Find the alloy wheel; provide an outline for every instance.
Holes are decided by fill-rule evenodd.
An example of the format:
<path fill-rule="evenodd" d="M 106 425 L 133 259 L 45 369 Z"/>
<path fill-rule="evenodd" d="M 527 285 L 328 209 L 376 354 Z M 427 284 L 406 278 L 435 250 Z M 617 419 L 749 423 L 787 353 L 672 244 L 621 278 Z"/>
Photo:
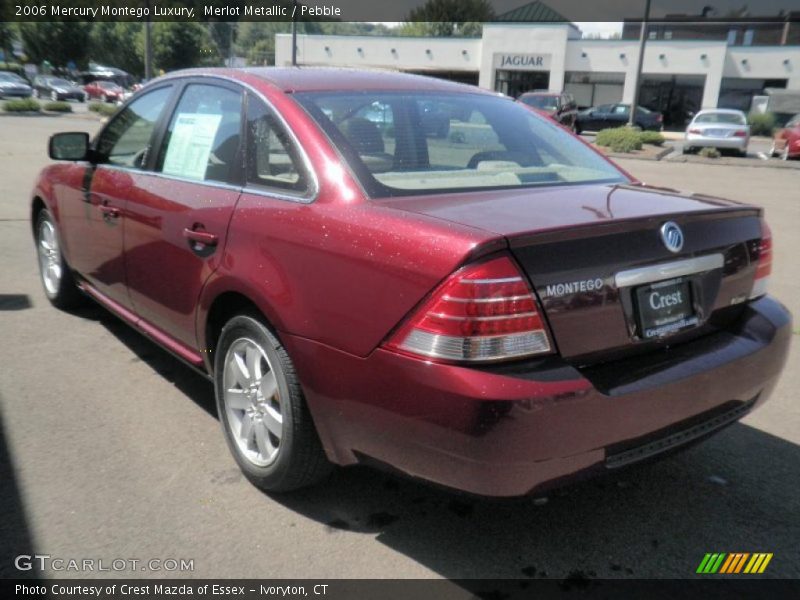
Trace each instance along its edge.
<path fill-rule="evenodd" d="M 264 349 L 251 338 L 238 338 L 228 348 L 224 361 L 223 382 L 223 399 L 229 431 L 242 456 L 255 466 L 264 467 L 274 462 L 279 453 L 283 434 L 283 421 L 280 390 L 274 369 Z"/>

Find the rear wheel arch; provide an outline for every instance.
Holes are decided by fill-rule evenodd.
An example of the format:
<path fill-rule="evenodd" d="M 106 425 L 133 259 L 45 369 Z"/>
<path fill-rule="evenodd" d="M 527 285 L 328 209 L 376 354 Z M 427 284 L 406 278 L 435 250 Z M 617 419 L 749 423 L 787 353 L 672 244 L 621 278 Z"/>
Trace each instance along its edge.
<path fill-rule="evenodd" d="M 256 302 L 246 295 L 237 291 L 226 291 L 217 295 L 210 304 L 201 329 L 204 339 L 200 339 L 201 349 L 208 372 L 213 375 L 214 371 L 214 351 L 220 335 L 225 324 L 237 315 L 247 315 L 259 318 L 276 338 L 280 339 L 279 335 L 269 318 Z"/>

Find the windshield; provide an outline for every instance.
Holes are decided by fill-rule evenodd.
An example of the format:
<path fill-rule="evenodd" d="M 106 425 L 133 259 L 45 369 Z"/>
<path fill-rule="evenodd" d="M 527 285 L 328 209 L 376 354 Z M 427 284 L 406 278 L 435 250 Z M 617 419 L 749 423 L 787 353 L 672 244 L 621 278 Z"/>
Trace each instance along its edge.
<path fill-rule="evenodd" d="M 531 95 L 529 96 L 522 96 L 520 99 L 523 103 L 536 108 L 544 110 L 556 110 L 558 107 L 557 97 L 553 96 L 539 95 Z"/>
<path fill-rule="evenodd" d="M 0 81 L 3 81 L 19 83 L 25 81 L 20 76 L 10 73 L 0 73 Z"/>
<path fill-rule="evenodd" d="M 695 123 L 725 124 L 742 125 L 746 125 L 746 120 L 743 114 L 715 112 L 716 113 L 703 113 L 698 115 L 695 119 Z"/>
<path fill-rule="evenodd" d="M 49 85 L 56 86 L 67 87 L 71 87 L 71 83 L 63 79 L 57 78 L 52 78 L 48 81 Z"/>
<path fill-rule="evenodd" d="M 322 127 L 344 156 L 371 197 L 380 197 L 473 189 L 512 188 L 597 182 L 624 182 L 626 178 L 607 161 L 559 127 L 507 98 L 467 93 L 371 92 L 296 93 L 296 98 Z"/>

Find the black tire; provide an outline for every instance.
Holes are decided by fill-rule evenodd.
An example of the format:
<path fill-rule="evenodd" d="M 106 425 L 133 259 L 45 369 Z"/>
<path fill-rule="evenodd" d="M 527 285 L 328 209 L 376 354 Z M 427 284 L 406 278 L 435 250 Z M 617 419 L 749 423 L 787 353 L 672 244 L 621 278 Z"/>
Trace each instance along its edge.
<path fill-rule="evenodd" d="M 286 492 L 309 486 L 319 482 L 328 475 L 332 467 L 326 457 L 307 406 L 293 363 L 280 342 L 266 326 L 258 315 L 243 314 L 233 318 L 223 327 L 215 352 L 214 376 L 216 401 L 219 419 L 230 450 L 239 467 L 250 482 L 264 490 L 274 492 Z M 240 446 L 242 437 L 233 433 L 233 428 L 225 395 L 226 366 L 232 346 L 253 341 L 263 352 L 267 362 L 259 363 L 268 368 L 263 377 L 274 371 L 277 387 L 276 399 L 282 419 L 282 433 L 277 446 L 277 454 L 265 465 L 256 464 Z M 251 453 L 260 451 L 256 448 Z"/>
<path fill-rule="evenodd" d="M 77 286 L 72 272 L 61 251 L 57 227 L 51 213 L 46 209 L 42 209 L 39 213 L 36 221 L 35 238 L 37 250 L 37 255 L 40 271 L 40 280 L 43 286 L 44 293 L 52 305 L 62 310 L 73 309 L 85 303 L 86 299 Z M 56 251 L 60 265 L 60 275 L 57 284 L 47 285 L 42 263 L 42 257 L 43 249 L 42 245 L 43 227 L 44 223 L 49 223 L 53 230 L 57 244 Z"/>

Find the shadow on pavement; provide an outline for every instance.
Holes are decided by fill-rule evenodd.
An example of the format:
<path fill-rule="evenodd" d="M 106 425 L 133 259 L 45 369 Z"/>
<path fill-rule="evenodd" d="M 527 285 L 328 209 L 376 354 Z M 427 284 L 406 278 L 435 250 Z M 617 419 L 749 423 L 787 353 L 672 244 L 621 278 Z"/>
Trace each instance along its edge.
<path fill-rule="evenodd" d="M 0 311 L 10 311 L 23 310 L 32 308 L 32 303 L 30 297 L 26 294 L 0 294 Z"/>
<path fill-rule="evenodd" d="M 23 571 L 17 570 L 14 565 L 15 557 L 19 555 L 31 555 L 35 554 L 34 546 L 22 497 L 9 448 L 6 439 L 1 409 L 0 412 L 0 483 L 0 513 L 2 517 L 0 521 L 0 579 L 11 578 L 36 578 L 39 570 L 34 569 Z M 2 406 L 2 398 L 0 398 L 0 409 Z"/>
<path fill-rule="evenodd" d="M 102 307 L 94 303 L 90 303 L 73 312 L 74 316 L 99 322 L 115 337 L 129 348 L 136 356 L 136 360 L 143 361 L 162 377 L 168 381 L 210 415 L 216 418 L 217 414 L 213 386 L 210 382 L 184 363 Z"/>
<path fill-rule="evenodd" d="M 636 466 L 607 476 L 551 492 L 548 497 L 499 500 L 475 498 L 364 467 L 337 469 L 327 482 L 307 490 L 267 497 L 300 514 L 324 525 L 331 536 L 352 532 L 369 535 L 441 576 L 451 579 L 558 578 L 580 583 L 597 578 L 691 578 L 706 552 L 770 552 L 775 554 L 764 577 L 800 578 L 800 447 L 739 422 L 696 447 L 654 463 Z M 103 309 L 94 307 L 82 310 L 78 315 L 98 321 L 150 366 L 211 415 L 215 415 L 213 387 L 199 375 Z M 476 594 L 483 589 L 458 581 Z"/>
<path fill-rule="evenodd" d="M 332 536 L 343 529 L 374 535 L 382 543 L 449 579 L 558 578 L 579 582 L 599 578 L 692 577 L 705 552 L 771 552 L 775 555 L 766 575 L 774 577 L 799 577 L 800 501 L 796 490 L 800 489 L 800 447 L 743 424 L 736 424 L 703 444 L 667 459 L 552 492 L 547 500 L 531 498 L 505 500 L 475 499 L 363 468 L 340 470 L 324 485 L 292 495 L 270 496 L 285 506 L 327 525 Z"/>

